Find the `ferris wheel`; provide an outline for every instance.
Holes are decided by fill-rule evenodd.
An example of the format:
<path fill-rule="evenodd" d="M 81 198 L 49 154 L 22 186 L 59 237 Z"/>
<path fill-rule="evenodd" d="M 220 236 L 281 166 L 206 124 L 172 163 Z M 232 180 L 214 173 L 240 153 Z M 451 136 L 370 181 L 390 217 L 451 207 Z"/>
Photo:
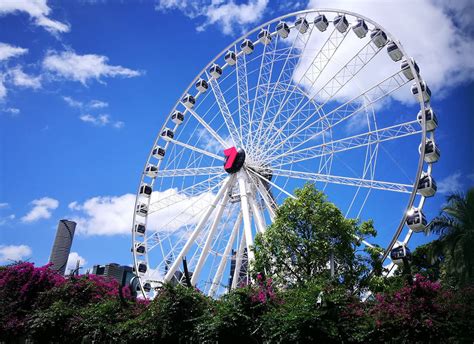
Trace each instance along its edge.
<path fill-rule="evenodd" d="M 220 53 L 198 74 L 176 103 L 159 131 L 144 167 L 136 197 L 132 233 L 134 268 L 140 280 L 140 289 L 145 297 L 152 297 L 160 282 L 183 283 L 196 286 L 210 296 L 217 296 L 247 280 L 247 271 L 253 260 L 252 246 L 255 235 L 263 231 L 274 219 L 278 206 L 305 182 L 312 182 L 348 216 L 364 220 L 372 218 L 379 233 L 372 243 L 361 240 L 361 245 L 379 245 L 385 249 L 383 258 L 390 274 L 410 253 L 407 245 L 413 233 L 425 231 L 427 220 L 422 210 L 426 199 L 436 193 L 436 184 L 432 176 L 432 164 L 439 160 L 440 152 L 433 135 L 438 123 L 430 103 L 431 91 L 421 76 L 419 66 L 405 51 L 399 41 L 377 23 L 361 15 L 341 10 L 321 9 L 292 13 L 263 24 L 239 38 Z"/>

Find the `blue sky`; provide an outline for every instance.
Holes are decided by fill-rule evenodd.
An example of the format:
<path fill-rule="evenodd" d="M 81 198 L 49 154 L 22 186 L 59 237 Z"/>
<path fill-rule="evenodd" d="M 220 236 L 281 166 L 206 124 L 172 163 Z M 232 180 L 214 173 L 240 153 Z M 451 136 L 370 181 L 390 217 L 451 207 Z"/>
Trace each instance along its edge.
<path fill-rule="evenodd" d="M 86 261 L 85 266 L 113 262 L 131 264 L 129 224 L 118 223 L 115 230 L 98 228 L 109 214 L 133 212 L 128 200 L 135 191 L 150 148 L 157 133 L 175 102 L 198 72 L 220 51 L 247 30 L 277 16 L 309 7 L 338 7 L 360 12 L 377 21 L 393 33 L 417 59 L 434 91 L 433 103 L 440 121 L 436 136 L 443 156 L 434 168 L 440 189 L 438 195 L 429 201 L 425 209 L 429 217 L 436 215 L 446 193 L 465 189 L 474 183 L 473 143 L 471 139 L 474 65 L 472 61 L 473 31 L 463 14 L 469 5 L 467 1 L 449 5 L 429 0 L 419 1 L 412 10 L 422 21 L 414 19 L 399 5 L 410 1 L 384 2 L 361 1 L 358 5 L 347 1 L 330 2 L 326 1 L 288 1 L 285 8 L 267 1 L 217 2 L 211 5 L 209 1 L 145 1 L 141 2 L 83 1 L 72 2 L 7 0 L 0 9 L 0 264 L 15 259 L 29 259 L 40 265 L 47 262 L 59 219 L 80 217 L 85 230 L 79 230 L 71 250 Z M 388 14 L 395 7 L 410 25 L 402 25 Z M 99 205 L 94 213 L 87 211 L 87 205 Z M 427 239 L 417 236 L 415 244 Z M 389 211 L 384 206 L 379 212 Z"/>

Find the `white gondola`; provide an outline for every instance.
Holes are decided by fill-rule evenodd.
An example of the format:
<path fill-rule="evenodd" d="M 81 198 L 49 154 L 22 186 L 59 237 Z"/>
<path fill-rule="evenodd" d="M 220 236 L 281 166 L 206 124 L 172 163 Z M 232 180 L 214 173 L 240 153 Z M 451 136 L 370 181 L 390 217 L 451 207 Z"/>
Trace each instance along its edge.
<path fill-rule="evenodd" d="M 152 192 L 152 188 L 151 186 L 146 184 L 142 184 L 140 187 L 139 191 L 139 195 L 144 197 L 149 198 L 151 196 Z"/>
<path fill-rule="evenodd" d="M 388 40 L 388 39 L 387 35 L 383 31 L 379 29 L 375 29 L 371 34 L 371 41 L 379 48 L 381 48 L 387 44 Z"/>
<path fill-rule="evenodd" d="M 138 223 L 136 224 L 135 225 L 135 231 L 136 235 L 143 236 L 145 235 L 146 230 L 146 226 L 144 224 Z"/>
<path fill-rule="evenodd" d="M 245 54 L 249 54 L 253 52 L 254 50 L 254 44 L 249 39 L 245 39 L 241 44 L 241 46 L 240 46 L 242 50 Z"/>
<path fill-rule="evenodd" d="M 434 163 L 438 161 L 440 157 L 440 151 L 436 144 L 433 140 L 427 140 L 425 146 L 425 151 L 424 158 L 425 162 L 430 163 Z M 421 145 L 420 143 L 419 150 L 421 154 Z"/>
<path fill-rule="evenodd" d="M 138 272 L 140 275 L 144 275 L 147 271 L 147 266 L 146 262 L 142 261 L 138 261 L 137 265 L 138 267 Z"/>
<path fill-rule="evenodd" d="M 349 25 L 347 18 L 343 15 L 337 15 L 334 20 L 334 24 L 337 30 L 341 33 L 343 33 L 348 29 Z"/>
<path fill-rule="evenodd" d="M 403 60 L 401 64 L 401 70 L 405 77 L 409 80 L 413 80 L 415 76 L 414 75 L 411 70 L 409 64 L 407 60 Z M 420 70 L 417 64 L 413 58 L 411 58 L 411 61 L 414 67 L 417 74 L 419 74 Z"/>
<path fill-rule="evenodd" d="M 202 79 L 201 79 L 195 84 L 197 90 L 202 93 L 206 92 L 208 90 L 209 86 L 206 80 Z"/>
<path fill-rule="evenodd" d="M 431 175 L 425 174 L 420 178 L 417 189 L 417 192 L 420 194 L 425 197 L 429 197 L 433 196 L 436 192 L 437 191 L 437 187 L 436 183 L 434 179 Z"/>
<path fill-rule="evenodd" d="M 155 146 L 155 147 L 152 152 L 152 155 L 156 158 L 160 160 L 164 158 L 166 152 L 165 149 L 160 146 Z"/>
<path fill-rule="evenodd" d="M 314 20 L 314 24 L 319 31 L 324 32 L 328 28 L 329 24 L 329 22 L 325 15 L 324 14 L 322 15 L 318 15 Z"/>
<path fill-rule="evenodd" d="M 367 35 L 368 31 L 368 27 L 364 20 L 362 19 L 358 19 L 356 24 L 352 27 L 353 32 L 357 35 L 358 38 L 363 38 Z"/>
<path fill-rule="evenodd" d="M 280 37 L 285 38 L 289 37 L 290 29 L 287 23 L 282 21 L 278 23 L 276 27 L 276 30 Z"/>
<path fill-rule="evenodd" d="M 421 81 L 420 84 L 421 89 L 421 93 L 420 93 L 416 83 L 412 84 L 411 90 L 412 94 L 416 97 L 418 101 L 429 102 L 431 98 L 431 91 L 424 81 Z"/>
<path fill-rule="evenodd" d="M 190 95 L 185 95 L 187 96 L 183 97 L 182 102 L 185 107 L 189 109 L 192 109 L 194 106 L 196 102 L 194 96 Z"/>
<path fill-rule="evenodd" d="M 301 34 L 305 34 L 307 31 L 309 27 L 309 23 L 308 22 L 305 18 L 301 17 L 295 21 L 295 26 Z"/>
<path fill-rule="evenodd" d="M 137 254 L 142 254 L 142 255 L 146 253 L 146 249 L 143 243 L 139 242 L 136 242 L 134 246 L 134 249 Z"/>
<path fill-rule="evenodd" d="M 210 75 L 215 79 L 217 79 L 221 76 L 223 72 L 221 67 L 219 65 L 215 64 L 213 64 L 209 71 Z"/>
<path fill-rule="evenodd" d="M 426 130 L 428 131 L 432 131 L 436 129 L 438 125 L 438 121 L 435 113 L 431 108 L 427 108 L 426 110 L 425 108 L 425 116 Z M 417 119 L 421 126 L 423 120 L 422 111 L 420 110 L 417 116 Z"/>
<path fill-rule="evenodd" d="M 393 248 L 390 253 L 390 258 L 393 262 L 394 263 L 398 265 L 403 265 L 404 261 L 405 260 L 410 261 L 412 256 L 410 251 L 409 248 L 404 245 L 400 245 Z"/>
<path fill-rule="evenodd" d="M 237 60 L 237 57 L 235 52 L 229 50 L 225 55 L 224 59 L 227 64 L 232 66 L 236 64 Z"/>
<path fill-rule="evenodd" d="M 272 39 L 271 35 L 268 30 L 263 29 L 259 32 L 258 37 L 258 39 L 261 43 L 266 45 L 270 43 Z"/>
<path fill-rule="evenodd" d="M 413 207 L 407 214 L 406 221 L 407 226 L 412 230 L 417 233 L 422 232 L 424 231 L 427 225 L 427 222 L 426 218 L 421 209 L 418 209 Z"/>
<path fill-rule="evenodd" d="M 148 293 L 149 292 L 151 291 L 151 284 L 147 282 L 143 284 L 143 290 Z"/>
<path fill-rule="evenodd" d="M 152 164 L 148 164 L 148 165 L 145 169 L 145 174 L 150 177 L 153 178 L 155 178 L 157 176 L 158 170 L 157 166 L 156 166 Z"/>
<path fill-rule="evenodd" d="M 184 114 L 182 112 L 178 111 L 174 111 L 174 112 L 171 117 L 172 121 L 176 124 L 179 125 L 183 123 L 184 119 Z"/>
<path fill-rule="evenodd" d="M 396 43 L 392 42 L 390 42 L 387 46 L 387 52 L 391 59 L 396 62 L 401 60 L 403 56 L 403 54 Z"/>
<path fill-rule="evenodd" d="M 148 207 L 147 205 L 143 203 L 138 203 L 136 209 L 136 214 L 140 216 L 147 216 L 148 212 Z"/>
<path fill-rule="evenodd" d="M 162 131 L 161 136 L 165 141 L 171 141 L 174 137 L 174 133 L 171 129 L 167 128 L 166 128 Z"/>

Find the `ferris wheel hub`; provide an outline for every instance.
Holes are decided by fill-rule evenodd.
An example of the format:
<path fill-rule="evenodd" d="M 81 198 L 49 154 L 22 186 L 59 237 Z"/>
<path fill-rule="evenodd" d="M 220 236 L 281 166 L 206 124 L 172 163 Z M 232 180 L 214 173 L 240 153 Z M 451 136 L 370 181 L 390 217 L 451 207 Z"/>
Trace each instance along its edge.
<path fill-rule="evenodd" d="M 225 159 L 224 166 L 225 171 L 229 173 L 229 174 L 233 174 L 237 172 L 241 169 L 244 164 L 246 155 L 244 150 L 241 148 L 237 148 L 234 146 L 224 150 Z"/>

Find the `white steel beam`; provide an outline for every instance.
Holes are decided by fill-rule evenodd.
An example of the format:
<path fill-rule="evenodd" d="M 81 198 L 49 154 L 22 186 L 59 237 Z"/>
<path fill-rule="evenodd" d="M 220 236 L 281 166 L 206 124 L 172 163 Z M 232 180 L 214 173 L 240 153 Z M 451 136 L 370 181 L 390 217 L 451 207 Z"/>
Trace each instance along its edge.
<path fill-rule="evenodd" d="M 212 203 L 205 212 L 197 225 L 195 229 L 191 234 L 186 243 L 174 261 L 164 278 L 164 282 L 169 282 L 180 264 L 182 259 L 187 253 L 195 241 L 200 232 L 205 225 L 211 214 L 216 207 L 218 203 L 227 191 L 229 187 L 229 185 L 233 178 L 232 179 L 229 175 L 226 179 L 220 190 L 219 190 Z"/>

